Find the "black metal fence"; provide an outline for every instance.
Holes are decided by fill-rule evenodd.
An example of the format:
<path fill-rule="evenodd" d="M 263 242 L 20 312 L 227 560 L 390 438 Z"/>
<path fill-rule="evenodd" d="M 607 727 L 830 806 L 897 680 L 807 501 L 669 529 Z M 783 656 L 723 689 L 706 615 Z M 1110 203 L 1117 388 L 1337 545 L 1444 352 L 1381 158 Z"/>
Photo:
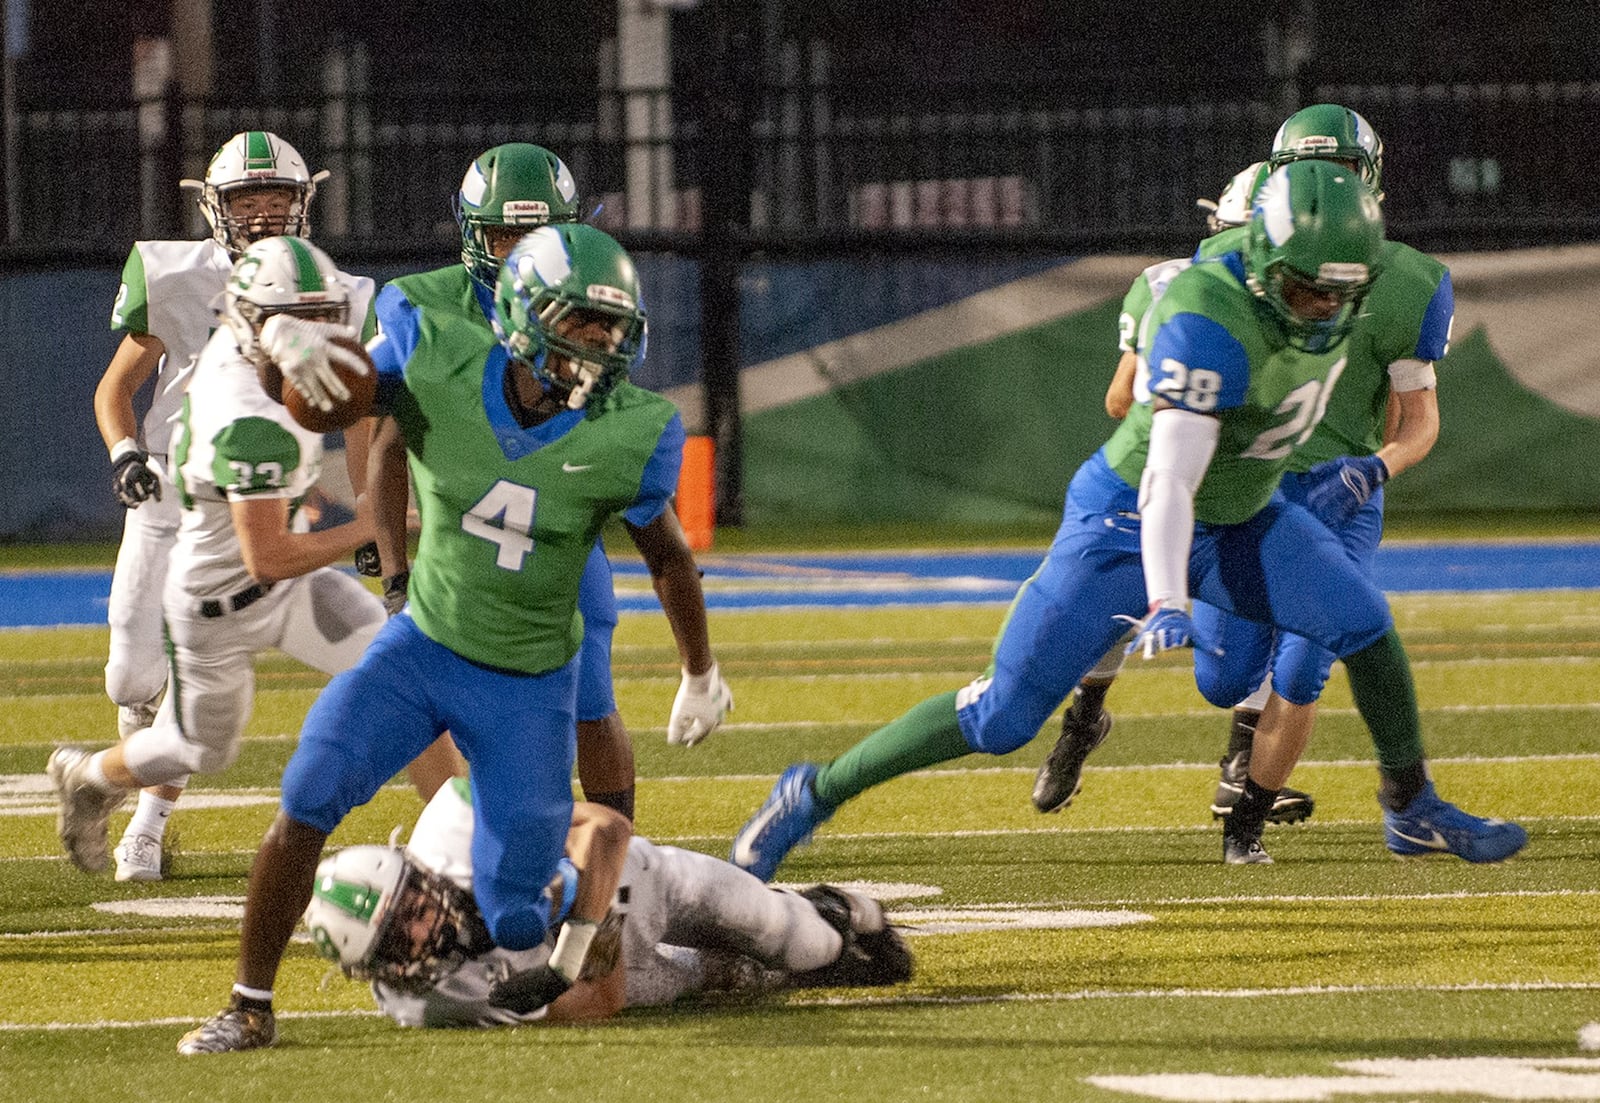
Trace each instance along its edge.
<path fill-rule="evenodd" d="M 231 134 L 254 127 L 277 131 L 298 147 L 312 168 L 333 170 L 316 203 L 317 238 L 346 260 L 439 263 L 454 253 L 449 201 L 467 164 L 486 147 L 510 140 L 536 140 L 564 156 L 603 224 L 632 247 L 673 251 L 700 259 L 706 420 L 721 447 L 719 499 L 724 519 L 739 520 L 738 264 L 756 254 L 840 255 L 855 252 L 1187 253 L 1201 225 L 1194 200 L 1215 196 L 1236 170 L 1264 155 L 1290 100 L 1343 102 L 1367 115 L 1386 142 L 1385 207 L 1393 236 L 1432 252 L 1600 239 L 1600 80 L 1350 83 L 1309 69 L 1283 79 L 1194 81 L 1193 73 L 951 74 L 918 86 L 841 70 L 821 43 L 784 41 L 763 52 L 732 41 L 672 87 L 629 88 L 614 56 L 602 57 L 595 88 L 510 88 L 499 80 L 494 97 L 418 89 L 401 96 L 373 88 L 360 45 L 330 46 L 319 87 L 267 105 L 183 100 L 175 91 L 141 102 L 19 106 L 6 133 L 8 238 L 0 247 L 0 271 L 50 264 L 119 264 L 132 239 L 199 236 L 200 216 L 175 182 L 202 175 L 210 154 Z"/>
<path fill-rule="evenodd" d="M 246 106 L 178 101 L 25 109 L 15 119 L 11 258 L 42 252 L 121 253 L 134 237 L 184 236 L 200 226 L 176 179 L 201 175 L 211 151 L 239 129 L 266 128 L 285 135 L 315 167 L 334 170 L 319 199 L 319 237 L 333 244 L 395 256 L 448 245 L 454 234 L 447 203 L 467 162 L 489 145 L 533 139 L 563 155 L 608 228 L 660 246 L 697 252 L 708 190 L 724 186 L 735 161 L 749 184 L 734 206 L 740 250 L 995 248 L 1115 251 L 1187 247 L 1197 226 L 1194 200 L 1215 195 L 1235 171 L 1263 154 L 1282 110 L 1263 99 L 1163 98 L 1161 81 L 1141 85 L 1152 102 L 1078 106 L 1087 97 L 1065 83 L 977 81 L 930 90 L 831 83 L 824 60 L 795 50 L 780 79 L 762 80 L 739 103 L 737 89 L 597 89 L 584 111 L 556 117 L 538 108 L 558 98 L 535 88 L 489 101 L 453 97 L 380 101 L 360 81 L 359 57 L 337 58 L 327 87 L 306 102 Z M 1349 104 L 1366 114 L 1386 140 L 1386 213 L 1398 237 L 1435 250 L 1556 242 L 1600 236 L 1600 145 L 1588 137 L 1600 122 L 1600 81 L 1313 85 L 1314 98 Z"/>

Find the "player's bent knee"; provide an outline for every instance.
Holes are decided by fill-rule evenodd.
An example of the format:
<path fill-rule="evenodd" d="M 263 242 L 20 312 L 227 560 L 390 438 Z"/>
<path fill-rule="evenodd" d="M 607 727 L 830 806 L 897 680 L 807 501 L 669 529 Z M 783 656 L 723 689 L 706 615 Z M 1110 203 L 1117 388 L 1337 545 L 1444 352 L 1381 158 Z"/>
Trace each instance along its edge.
<path fill-rule="evenodd" d="M 118 706 L 136 706 L 145 704 L 157 696 L 165 685 L 167 677 L 167 667 L 163 661 L 155 660 L 144 663 L 133 663 L 115 660 L 107 664 L 105 671 L 105 684 L 107 697 Z"/>

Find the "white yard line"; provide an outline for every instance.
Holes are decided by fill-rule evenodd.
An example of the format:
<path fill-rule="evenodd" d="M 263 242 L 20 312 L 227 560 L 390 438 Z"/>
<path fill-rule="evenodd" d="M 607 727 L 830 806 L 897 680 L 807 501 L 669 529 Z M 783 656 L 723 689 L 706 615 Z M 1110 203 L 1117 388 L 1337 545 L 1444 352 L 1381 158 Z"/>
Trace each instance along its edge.
<path fill-rule="evenodd" d="M 1241 999 L 1423 993 L 1454 994 L 1498 992 L 1507 993 L 1579 992 L 1600 991 L 1600 982 L 1511 982 L 1458 984 L 1289 986 L 1279 988 L 1157 989 L 1122 990 L 1110 989 L 1071 990 L 1039 993 L 999 993 L 965 996 L 946 996 L 910 993 L 877 997 L 826 997 L 810 999 L 792 993 L 787 1002 L 791 1005 L 852 1007 L 951 1006 L 1015 1003 L 1057 1003 L 1101 1000 Z M 197 1025 L 196 1017 L 164 1017 L 141 1020 L 110 1020 L 32 1023 L 0 1022 L 0 1032 L 75 1031 Z M 280 1021 L 381 1017 L 375 1009 L 367 1010 L 276 1013 Z"/>

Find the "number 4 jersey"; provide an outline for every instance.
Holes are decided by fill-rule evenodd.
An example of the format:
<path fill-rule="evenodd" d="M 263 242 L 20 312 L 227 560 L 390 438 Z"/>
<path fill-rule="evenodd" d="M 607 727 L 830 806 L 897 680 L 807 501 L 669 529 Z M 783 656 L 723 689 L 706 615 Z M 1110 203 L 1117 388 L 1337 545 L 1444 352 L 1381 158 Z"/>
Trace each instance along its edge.
<path fill-rule="evenodd" d="M 515 672 L 542 673 L 569 662 L 582 640 L 582 622 L 576 607 L 583 569 L 604 524 L 616 514 L 641 528 L 664 512 L 676 487 L 685 435 L 677 410 L 667 399 L 623 382 L 598 410 L 564 412 L 529 430 L 518 425 L 505 395 L 506 353 L 496 342 L 464 267 L 455 266 L 396 280 L 380 292 L 377 308 L 381 344 L 373 346 L 380 379 L 378 405 L 403 429 L 422 530 L 408 589 L 411 616 L 427 636 L 472 661 Z"/>
<path fill-rule="evenodd" d="M 1142 320 L 1138 340 L 1141 375 L 1147 373 L 1151 393 L 1180 408 L 1217 416 L 1221 423 L 1220 443 L 1195 497 L 1196 522 L 1232 525 L 1247 520 L 1267 504 L 1289 464 L 1294 448 L 1308 438 L 1325 411 L 1330 393 L 1344 366 L 1344 345 L 1316 355 L 1286 346 L 1278 328 L 1246 287 L 1243 257 L 1237 252 L 1198 262 L 1178 273 Z M 1152 407 L 1137 403 L 1104 448 L 1105 460 L 1130 487 L 1139 487 L 1148 451 Z"/>

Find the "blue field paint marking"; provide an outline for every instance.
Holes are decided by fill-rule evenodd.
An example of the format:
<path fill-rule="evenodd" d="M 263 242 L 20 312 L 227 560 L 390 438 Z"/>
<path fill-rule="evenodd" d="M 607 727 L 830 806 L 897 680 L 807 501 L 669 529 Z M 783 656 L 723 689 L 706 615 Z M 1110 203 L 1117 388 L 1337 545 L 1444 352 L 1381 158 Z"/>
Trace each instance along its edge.
<path fill-rule="evenodd" d="M 1023 551 L 702 556 L 708 607 L 715 609 L 1005 603 L 1037 566 L 1043 552 Z M 1375 569 L 1380 587 L 1393 593 L 1524 590 L 1600 589 L 1600 543 L 1520 543 L 1516 544 L 1428 544 L 1383 546 L 1378 550 Z M 0 628 L 104 625 L 111 579 L 108 571 L 61 571 L 0 574 Z M 627 559 L 614 563 L 620 609 L 632 612 L 659 609 L 642 563 Z"/>

